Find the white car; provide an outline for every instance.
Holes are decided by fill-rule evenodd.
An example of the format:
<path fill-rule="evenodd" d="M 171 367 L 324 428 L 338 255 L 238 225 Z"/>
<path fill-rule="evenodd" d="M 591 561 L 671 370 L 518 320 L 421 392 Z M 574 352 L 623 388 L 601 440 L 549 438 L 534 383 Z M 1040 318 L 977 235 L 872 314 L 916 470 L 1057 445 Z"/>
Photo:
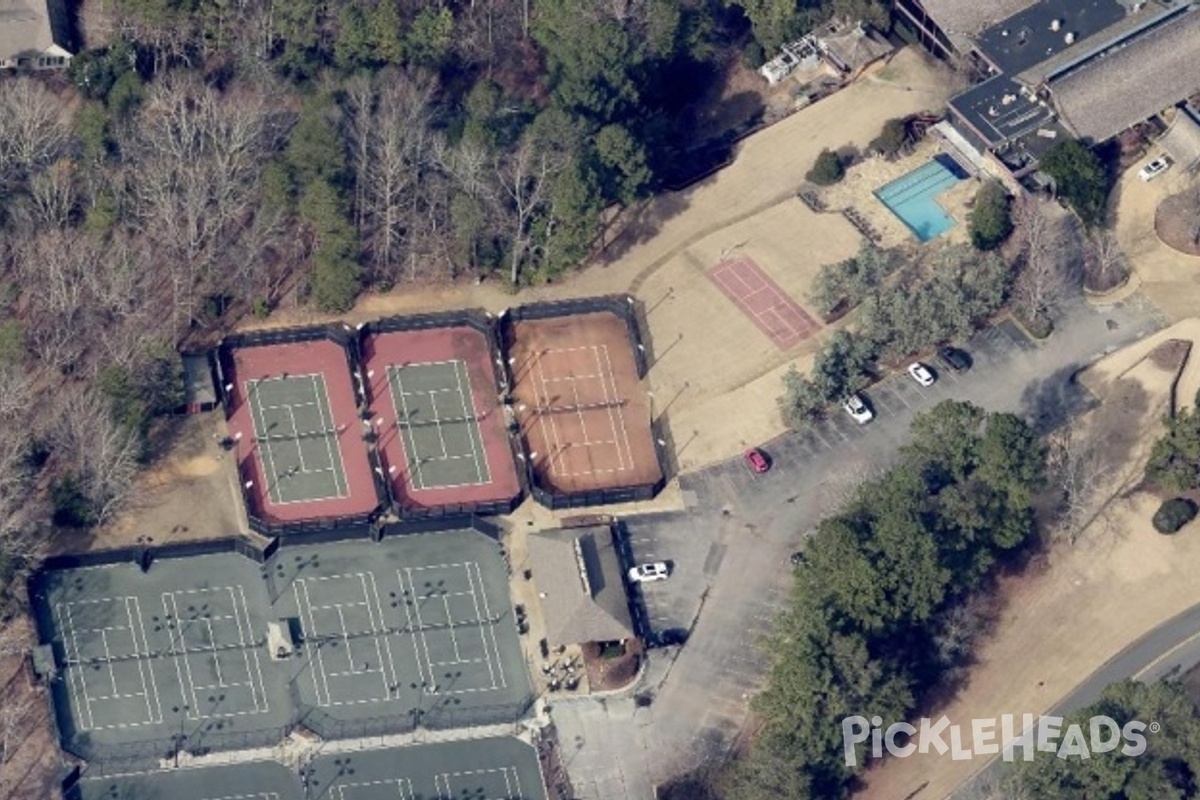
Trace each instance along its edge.
<path fill-rule="evenodd" d="M 864 424 L 873 420 L 873 413 L 858 394 L 853 394 L 845 398 L 842 405 L 851 418 L 860 424 Z"/>
<path fill-rule="evenodd" d="M 669 570 L 668 565 L 664 562 L 656 562 L 636 566 L 630 569 L 628 573 L 629 580 L 635 583 L 659 581 L 667 579 L 669 575 Z"/>
<path fill-rule="evenodd" d="M 1168 169 L 1172 164 L 1165 155 L 1154 159 L 1141 168 L 1138 174 L 1141 181 L 1149 181 Z"/>
<path fill-rule="evenodd" d="M 932 373 L 925 365 L 920 362 L 913 362 L 907 369 L 908 374 L 922 387 L 928 387 L 933 385 L 936 379 Z"/>

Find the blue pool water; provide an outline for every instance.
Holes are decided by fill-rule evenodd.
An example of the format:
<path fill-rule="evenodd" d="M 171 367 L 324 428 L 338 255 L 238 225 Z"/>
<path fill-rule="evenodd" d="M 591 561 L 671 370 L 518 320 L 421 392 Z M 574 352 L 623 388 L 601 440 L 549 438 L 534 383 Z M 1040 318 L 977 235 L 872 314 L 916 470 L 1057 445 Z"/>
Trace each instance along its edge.
<path fill-rule="evenodd" d="M 928 163 L 874 191 L 875 196 L 907 226 L 921 242 L 927 242 L 953 227 L 955 222 L 936 201 L 937 196 L 964 178 L 965 174 L 959 165 L 948 156 L 939 155 Z"/>

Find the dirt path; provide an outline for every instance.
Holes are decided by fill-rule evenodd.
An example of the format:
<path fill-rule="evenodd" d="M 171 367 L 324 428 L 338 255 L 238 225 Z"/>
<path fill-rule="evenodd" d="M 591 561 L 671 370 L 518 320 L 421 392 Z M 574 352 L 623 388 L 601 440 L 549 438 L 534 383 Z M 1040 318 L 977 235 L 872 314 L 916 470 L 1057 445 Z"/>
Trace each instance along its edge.
<path fill-rule="evenodd" d="M 1200 526 L 1194 523 L 1175 536 L 1159 536 L 1149 524 L 1158 500 L 1141 493 L 1121 497 L 1140 477 L 1152 441 L 1160 434 L 1173 375 L 1145 358 L 1156 345 L 1170 338 L 1193 340 L 1193 353 L 1180 382 L 1192 382 L 1200 378 L 1200 321 L 1192 318 L 1102 360 L 1085 374 L 1084 382 L 1106 402 L 1082 420 L 1080 425 L 1098 425 L 1103 418 L 1137 432 L 1131 451 L 1123 456 L 1104 497 L 1107 511 L 1086 529 L 1076 545 L 1054 547 L 1042 568 L 1006 585 L 1005 607 L 994 634 L 983 644 L 966 688 L 949 704 L 933 713 L 934 718 L 943 713 L 969 733 L 971 719 L 1046 712 L 1116 652 L 1158 624 L 1200 601 L 1200 588 L 1189 565 L 1200 559 Z M 885 761 L 866 775 L 869 787 L 858 796 L 863 800 L 892 800 L 912 796 L 918 798 L 944 798 L 984 764 L 983 759 L 954 761 L 948 756 L 916 756 Z"/>
<path fill-rule="evenodd" d="M 641 211 L 639 220 L 607 250 L 607 264 L 592 266 L 552 286 L 534 287 L 515 297 L 496 282 L 430 288 L 402 287 L 388 294 L 365 296 L 347 318 L 352 322 L 390 314 L 477 306 L 497 311 L 517 302 L 632 291 L 647 305 L 650 337 L 657 360 L 648 377 L 658 414 L 666 412 L 684 471 L 739 453 L 746 443 L 765 441 L 783 430 L 775 402 L 781 390 L 779 377 L 791 362 L 805 369 L 819 339 L 811 339 L 785 353 L 776 349 L 707 279 L 704 272 L 732 251 L 752 258 L 801 304 L 813 275 L 823 263 L 846 258 L 858 248 L 859 236 L 841 216 L 812 213 L 794 197 L 819 150 L 849 145 L 866 146 L 887 119 L 941 106 L 947 94 L 942 72 L 909 47 L 848 88 L 743 141 L 734 164 L 685 192 L 661 195 Z M 273 314 L 269 324 L 292 324 L 322 319 L 308 311 Z M 861 204 L 874 202 L 864 182 Z"/>

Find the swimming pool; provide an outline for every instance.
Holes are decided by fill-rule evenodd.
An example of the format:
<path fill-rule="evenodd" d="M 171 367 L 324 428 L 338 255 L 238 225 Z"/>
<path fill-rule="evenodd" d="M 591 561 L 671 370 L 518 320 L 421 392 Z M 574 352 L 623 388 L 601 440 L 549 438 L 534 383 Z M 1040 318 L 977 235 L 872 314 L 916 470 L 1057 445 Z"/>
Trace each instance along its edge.
<path fill-rule="evenodd" d="M 935 200 L 937 196 L 964 178 L 965 174 L 956 162 L 944 155 L 939 155 L 928 163 L 874 191 L 875 196 L 906 225 L 921 242 L 927 242 L 953 227 L 956 223 Z"/>

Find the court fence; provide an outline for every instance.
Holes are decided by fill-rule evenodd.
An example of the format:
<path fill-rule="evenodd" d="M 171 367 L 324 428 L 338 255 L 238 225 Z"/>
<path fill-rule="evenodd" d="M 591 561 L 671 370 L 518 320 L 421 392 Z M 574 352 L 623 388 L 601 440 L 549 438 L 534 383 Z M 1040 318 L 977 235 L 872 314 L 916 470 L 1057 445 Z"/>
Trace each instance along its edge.
<path fill-rule="evenodd" d="M 478 309 L 463 309 L 442 312 L 390 317 L 366 323 L 359 328 L 356 349 L 360 365 L 364 363 L 364 352 L 370 337 L 390 333 L 467 327 L 481 334 L 487 343 L 491 384 L 497 395 L 506 395 L 508 391 L 507 372 L 498 365 L 503 365 L 501 342 L 497 334 L 496 318 L 488 312 Z M 465 515 L 502 515 L 511 513 L 520 503 L 529 487 L 525 472 L 518 468 L 518 492 L 512 497 L 485 501 L 429 506 L 403 502 L 389 487 L 389 504 L 396 516 L 404 520 L 441 519 Z M 518 455 L 521 451 L 519 437 L 510 432 L 507 437 L 510 460 L 514 467 L 519 467 Z M 368 406 L 384 399 L 367 396 Z"/>
<path fill-rule="evenodd" d="M 609 295 L 604 296 L 535 303 L 512 308 L 500 313 L 497 328 L 498 346 L 503 353 L 509 353 L 515 341 L 515 326 L 517 322 L 604 312 L 612 313 L 625 323 L 639 379 L 645 378 L 648 368 L 648 351 L 642 340 L 645 312 L 640 302 L 631 295 Z M 526 443 L 517 435 L 518 456 L 530 493 L 538 503 L 552 510 L 557 510 L 652 500 L 665 486 L 668 474 L 668 457 L 661 432 L 663 426 L 659 420 L 651 423 L 656 459 L 659 467 L 657 479 L 650 483 L 570 492 L 557 490 L 540 484 Z M 501 362 L 504 366 L 506 384 L 511 387 L 516 383 L 511 364 L 506 359 Z"/>
<path fill-rule="evenodd" d="M 237 408 L 238 394 L 229 388 L 236 373 L 234 354 L 237 349 L 326 340 L 333 342 L 342 348 L 349 374 L 358 375 L 356 330 L 345 324 L 287 328 L 246 332 L 225 337 L 217 348 L 217 382 L 218 392 L 228 420 Z M 251 483 L 252 455 L 247 455 L 238 465 L 240 491 L 250 529 L 265 536 L 300 533 L 358 526 L 368 527 L 389 503 L 389 494 L 377 454 L 373 447 L 367 447 L 373 483 L 378 503 L 376 510 L 360 514 L 289 522 L 281 522 L 267 518 Z M 353 381 L 356 411 L 364 407 L 365 395 L 359 381 Z"/>
<path fill-rule="evenodd" d="M 292 703 L 299 710 L 297 722 L 325 740 L 358 739 L 412 733 L 419 729 L 432 730 L 447 730 L 518 722 L 527 717 L 534 703 L 532 694 L 510 703 L 467 707 L 447 705 L 443 702 L 429 707 L 410 709 L 407 713 L 355 719 L 336 718 L 323 709 L 303 702 L 294 683 L 290 687 Z"/>

